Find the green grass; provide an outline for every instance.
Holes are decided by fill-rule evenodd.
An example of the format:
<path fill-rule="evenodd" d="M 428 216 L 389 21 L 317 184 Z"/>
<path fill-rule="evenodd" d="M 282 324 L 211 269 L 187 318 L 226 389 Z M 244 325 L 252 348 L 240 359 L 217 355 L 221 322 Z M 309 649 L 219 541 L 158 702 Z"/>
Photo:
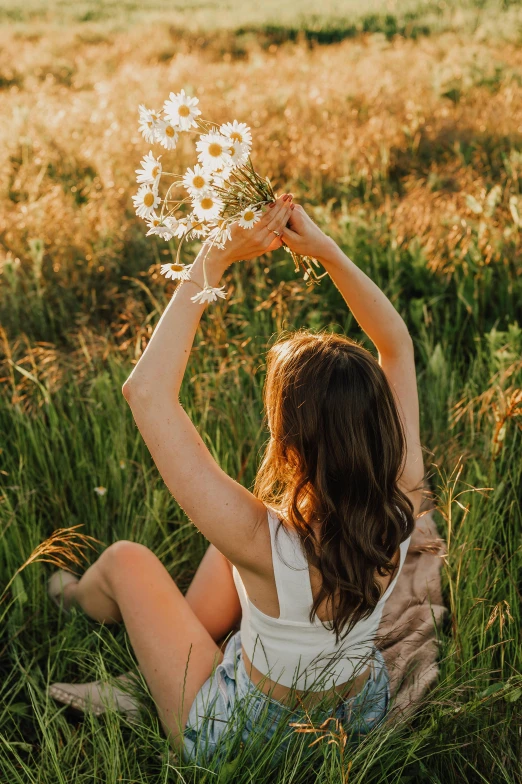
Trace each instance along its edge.
<path fill-rule="evenodd" d="M 276 0 L 266 0 L 262 3 L 247 3 L 241 0 L 147 0 L 138 4 L 132 0 L 82 0 L 73 4 L 68 0 L 30 0 L 22 4 L 15 0 L 0 0 L 0 23 L 69 25 L 78 23 L 105 27 L 109 24 L 120 29 L 143 21 L 169 24 L 182 35 L 199 31 L 235 31 L 238 35 L 253 34 L 276 43 L 302 35 L 321 43 L 329 43 L 365 33 L 382 33 L 389 37 L 398 35 L 410 38 L 451 30 L 470 32 L 480 31 L 489 37 L 495 35 L 518 40 L 522 31 L 522 10 L 518 0 L 402 0 L 367 0 L 363 3 L 353 0 L 327 0 L 319 5 L 315 0 L 302 0 L 298 3 L 282 4 Z"/>
<path fill-rule="evenodd" d="M 519 585 L 521 564 L 521 433 L 513 420 L 509 420 L 502 450 L 495 456 L 492 450 L 494 419 L 487 411 L 481 419 L 464 416 L 451 428 L 448 412 L 457 401 L 489 389 L 493 378 L 521 357 L 522 331 L 509 312 L 500 313 L 499 302 L 516 305 L 522 293 L 519 277 L 476 282 L 476 313 L 471 315 L 458 297 L 458 278 L 448 285 L 419 272 L 419 251 L 393 252 L 383 239 L 377 244 L 374 226 L 345 227 L 339 243 L 380 283 L 407 320 L 415 340 L 421 405 L 423 442 L 433 454 L 426 456 L 439 504 L 438 524 L 450 543 L 443 575 L 445 597 L 452 614 L 441 634 L 441 679 L 413 721 L 374 733 L 363 746 L 345 753 L 352 762 L 350 782 L 399 782 L 516 781 L 522 694 Z M 131 538 L 153 548 L 184 589 L 206 546 L 202 537 L 190 526 L 165 488 L 136 429 L 120 389 L 130 367 L 130 357 L 111 352 L 106 361 L 94 360 L 79 382 L 73 375 L 53 396 L 34 386 L 35 412 L 27 414 L 4 394 L 0 403 L 2 441 L 1 563 L 4 577 L 12 575 L 39 542 L 57 528 L 82 523 L 84 530 L 107 544 L 120 538 Z M 149 699 L 139 726 L 130 726 L 116 715 L 73 722 L 44 694 L 48 681 L 96 679 L 106 672 L 116 675 L 134 665 L 124 630 L 101 628 L 76 611 L 70 619 L 58 614 L 45 595 L 46 566 L 34 563 L 22 572 L 4 604 L 0 759 L 8 782 L 95 781 L 165 781 L 178 775 L 159 759 L 166 749 Z M 183 401 L 223 468 L 250 487 L 266 433 L 260 431 L 264 349 L 279 328 L 327 325 L 361 338 L 335 289 L 327 279 L 311 297 L 281 297 L 281 320 L 268 304 L 269 289 L 257 262 L 232 269 L 230 284 L 235 290 L 230 304 L 206 311 L 183 389 Z M 289 755 L 276 780 L 340 782 L 340 758 L 333 745 L 321 744 L 310 762 L 300 762 L 302 738 Z M 273 748 L 261 745 L 255 758 L 240 758 L 232 781 L 272 781 L 276 773 L 265 774 Z M 301 290 L 284 255 L 273 267 L 271 284 L 289 292 Z M 507 601 L 511 614 L 500 635 L 499 618 L 484 631 L 495 604 Z M 220 777 L 181 766 L 184 780 L 229 781 L 222 769 Z M 520 385 L 520 363 L 515 374 L 499 382 L 499 389 Z M 30 304 L 36 304 L 38 293 L 27 284 Z M 99 484 L 109 489 L 101 499 L 92 490 Z M 469 492 L 469 486 L 493 488 L 486 492 Z M 455 471 L 461 456 L 463 470 L 457 482 Z M 237 746 L 231 745 L 230 759 L 237 759 Z M 422 315 L 415 302 L 426 304 Z"/>
<path fill-rule="evenodd" d="M 62 216 L 58 193 L 85 179 L 63 221 L 78 220 L 77 244 L 65 249 L 43 231 L 17 225 L 18 208 L 35 208 L 27 189 L 41 170 L 42 136 L 20 139 L 20 161 L 13 153 L 1 196 L 14 221 L 0 237 L 10 251 L 1 257 L 0 297 L 0 784 L 85 784 L 93 782 L 248 782 L 294 784 L 414 784 L 511 783 L 522 781 L 522 652 L 520 644 L 522 565 L 522 416 L 514 396 L 522 387 L 522 277 L 520 273 L 520 171 L 519 134 L 479 131 L 480 113 L 459 124 L 459 108 L 498 98 L 506 88 L 501 77 L 480 72 L 472 85 L 460 74 L 445 92 L 425 99 L 436 108 L 456 112 L 442 131 L 413 133 L 366 170 L 358 160 L 342 177 L 300 172 L 294 159 L 284 160 L 278 185 L 306 194 L 313 216 L 384 290 L 409 325 L 415 344 L 425 461 L 438 505 L 436 521 L 449 546 L 442 572 L 444 599 L 450 611 L 440 633 L 440 678 L 413 719 L 378 729 L 358 748 L 347 747 L 343 757 L 335 743 L 320 742 L 309 760 L 301 757 L 308 737 L 299 737 L 277 771 L 270 766 L 277 741 L 241 750 L 235 738 L 229 739 L 228 762 L 218 769 L 178 765 L 168 761 L 166 743 L 144 682 L 140 688 L 144 709 L 137 725 L 116 714 L 78 719 L 45 696 L 51 681 L 83 681 L 118 675 L 136 665 L 124 628 L 98 626 L 77 610 L 64 617 L 46 597 L 46 582 L 52 566 L 31 563 L 2 591 L 36 546 L 57 529 L 77 525 L 104 545 L 123 538 L 141 542 L 156 552 L 183 591 L 187 587 L 207 545 L 167 491 L 136 428 L 120 389 L 168 300 L 168 287 L 150 274 L 164 245 L 144 240 L 143 225 L 128 217 L 122 202 L 114 203 L 114 231 L 127 221 L 125 233 L 96 232 L 88 246 L 90 210 L 99 192 L 87 186 L 97 175 L 86 166 L 74 168 L 65 154 L 51 157 L 41 198 L 46 210 L 54 197 Z M 304 326 L 342 331 L 370 347 L 329 278 L 310 291 L 296 274 L 287 254 L 280 252 L 267 259 L 236 265 L 227 273 L 228 301 L 206 308 L 182 389 L 182 401 L 222 468 L 251 488 L 267 434 L 261 427 L 265 350 L 280 330 Z M 435 4 L 406 3 L 391 9 L 381 4 L 301 3 L 299 24 L 273 1 L 260 6 L 179 3 L 167 4 L 177 15 L 173 25 L 230 29 L 286 29 L 345 31 L 365 17 L 415 14 L 419 24 L 437 16 Z M 448 198 L 455 186 L 481 197 L 501 184 L 500 205 L 459 216 L 457 200 L 450 205 L 455 215 L 433 241 L 441 265 L 431 265 L 430 234 L 395 236 L 393 210 L 408 196 L 413 180 L 432 195 Z M 45 23 L 69 25 L 91 12 L 99 15 L 100 27 L 129 24 L 165 13 L 166 4 L 2 4 L 1 18 L 44 36 Z M 494 3 L 467 3 L 452 23 L 467 36 L 493 17 Z M 519 36 L 519 4 L 504 4 L 491 29 Z M 374 108 L 361 104 L 359 120 Z M 93 491 L 100 484 L 108 489 L 102 498 Z M 467 227 L 455 240 L 454 226 Z"/>

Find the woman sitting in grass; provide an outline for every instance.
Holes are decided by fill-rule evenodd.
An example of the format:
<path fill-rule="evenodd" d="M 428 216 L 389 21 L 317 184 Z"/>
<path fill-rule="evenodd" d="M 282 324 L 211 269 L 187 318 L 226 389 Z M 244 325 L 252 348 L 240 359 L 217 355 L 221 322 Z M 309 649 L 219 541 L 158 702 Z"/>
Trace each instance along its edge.
<path fill-rule="evenodd" d="M 264 399 L 270 436 L 252 493 L 221 471 L 177 398 L 197 327 L 205 306 L 191 302 L 195 283 L 202 286 L 205 246 L 191 267 L 191 279 L 181 282 L 123 389 L 139 429 L 168 488 L 194 524 L 211 543 L 185 597 L 155 554 L 141 544 L 121 540 L 109 546 L 79 580 L 60 570 L 50 580 L 50 594 L 67 608 L 74 602 L 99 623 L 124 622 L 136 656 L 171 744 L 187 760 L 205 761 L 225 748 L 224 732 L 249 744 L 278 734 L 280 754 L 295 731 L 290 725 L 312 715 L 318 722 L 335 716 L 353 737 L 369 732 L 386 715 L 390 697 L 388 671 L 375 641 L 382 612 L 401 570 L 422 500 L 423 467 L 413 344 L 404 321 L 384 294 L 286 194 L 271 205 L 256 226 L 247 232 L 236 224 L 224 249 L 211 248 L 205 260 L 209 284 L 216 287 L 229 264 L 277 249 L 283 242 L 296 252 L 317 258 L 330 274 L 359 323 L 378 349 L 378 360 L 351 339 L 334 334 L 299 331 L 275 343 L 268 353 Z"/>

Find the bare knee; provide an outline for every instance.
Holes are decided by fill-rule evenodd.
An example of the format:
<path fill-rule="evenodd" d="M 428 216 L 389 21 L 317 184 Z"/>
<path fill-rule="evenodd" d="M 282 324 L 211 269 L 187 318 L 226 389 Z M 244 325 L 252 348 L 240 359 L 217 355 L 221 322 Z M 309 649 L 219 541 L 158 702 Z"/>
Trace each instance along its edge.
<path fill-rule="evenodd" d="M 119 540 L 107 547 L 98 560 L 103 576 L 109 585 L 113 585 L 116 580 L 123 575 L 134 572 L 143 565 L 144 560 L 151 557 L 155 557 L 150 549 L 139 543 L 126 540 Z"/>

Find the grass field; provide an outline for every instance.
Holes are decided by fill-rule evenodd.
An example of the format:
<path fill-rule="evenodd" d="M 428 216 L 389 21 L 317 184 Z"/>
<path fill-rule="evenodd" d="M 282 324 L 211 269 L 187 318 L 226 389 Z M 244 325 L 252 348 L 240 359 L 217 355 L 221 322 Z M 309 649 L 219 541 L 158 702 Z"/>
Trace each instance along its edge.
<path fill-rule="evenodd" d="M 0 14 L 0 584 L 6 586 L 0 605 L 0 784 L 116 782 L 319 782 L 324 784 L 522 782 L 522 656 L 520 638 L 522 567 L 522 282 L 520 248 L 522 221 L 522 8 L 520 3 L 387 2 L 317 4 L 305 1 L 296 15 L 291 5 L 200 2 L 21 4 L 1 1 Z M 123 629 L 99 627 L 78 611 L 66 618 L 46 598 L 49 565 L 33 562 L 16 574 L 37 545 L 57 529 L 78 525 L 105 545 L 125 537 L 152 547 L 184 590 L 207 545 L 170 497 L 135 426 L 121 389 L 174 289 L 158 273 L 175 248 L 149 239 L 133 213 L 134 171 L 148 148 L 137 132 L 137 104 L 159 107 L 170 91 L 183 87 L 198 96 L 206 118 L 250 122 L 254 132 L 254 164 L 279 190 L 288 189 L 389 296 L 410 327 L 416 350 L 425 460 L 438 504 L 437 523 L 449 546 L 442 577 L 448 617 L 440 636 L 441 679 L 413 720 L 373 732 L 362 746 L 340 752 L 334 736 L 322 739 L 310 761 L 300 761 L 302 735 L 278 772 L 269 767 L 274 748 L 262 746 L 250 757 L 232 744 L 228 766 L 209 771 L 167 762 L 165 741 L 144 686 L 145 710 L 137 726 L 114 714 L 77 720 L 45 696 L 48 682 L 90 680 L 131 669 L 134 659 Z M 329 278 L 309 290 L 284 252 L 233 267 L 227 273 L 228 301 L 206 308 L 182 391 L 182 400 L 222 468 L 250 488 L 267 436 L 261 425 L 264 352 L 279 330 L 305 326 L 342 331 L 368 345 Z M 190 160 L 181 149 L 178 170 Z"/>

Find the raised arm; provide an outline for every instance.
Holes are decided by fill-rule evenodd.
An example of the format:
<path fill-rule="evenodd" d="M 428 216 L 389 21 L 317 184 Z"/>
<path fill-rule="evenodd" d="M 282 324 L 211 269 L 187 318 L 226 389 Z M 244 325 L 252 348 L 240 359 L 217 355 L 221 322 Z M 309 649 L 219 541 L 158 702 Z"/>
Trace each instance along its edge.
<path fill-rule="evenodd" d="M 380 288 L 360 269 L 350 260 L 331 238 L 324 234 L 311 219 L 300 205 L 295 205 L 287 228 L 283 236 L 286 243 L 297 252 L 312 256 L 321 262 L 338 288 L 358 323 L 375 345 L 381 355 L 392 355 L 411 345 L 411 339 L 406 323 Z"/>
<path fill-rule="evenodd" d="M 420 487 L 424 479 L 424 471 L 420 441 L 419 410 L 413 343 L 406 324 L 382 290 L 360 269 L 350 260 L 331 238 L 324 234 L 299 205 L 295 205 L 288 225 L 283 234 L 284 241 L 296 252 L 314 257 L 320 261 L 328 272 L 360 326 L 376 346 L 379 356 L 379 362 L 393 391 L 405 430 L 407 454 L 403 472 L 398 483 L 402 490 L 408 494 L 414 506 L 414 514 L 418 513 L 424 494 Z"/>
<path fill-rule="evenodd" d="M 256 560 L 255 534 L 259 520 L 267 515 L 265 507 L 254 495 L 224 472 L 214 459 L 179 401 L 179 392 L 194 338 L 205 305 L 195 304 L 191 299 L 203 285 L 203 258 L 207 253 L 205 265 L 209 285 L 216 288 L 226 268 L 234 261 L 251 258 L 281 245 L 281 241 L 272 231 L 281 231 L 290 213 L 290 201 L 279 199 L 252 230 L 244 230 L 236 224 L 224 250 L 203 248 L 191 268 L 191 279 L 179 284 L 171 300 L 160 319 L 144 352 L 123 387 L 123 393 L 132 411 L 135 421 L 157 467 L 172 494 L 198 529 L 234 564 L 255 570 Z"/>

